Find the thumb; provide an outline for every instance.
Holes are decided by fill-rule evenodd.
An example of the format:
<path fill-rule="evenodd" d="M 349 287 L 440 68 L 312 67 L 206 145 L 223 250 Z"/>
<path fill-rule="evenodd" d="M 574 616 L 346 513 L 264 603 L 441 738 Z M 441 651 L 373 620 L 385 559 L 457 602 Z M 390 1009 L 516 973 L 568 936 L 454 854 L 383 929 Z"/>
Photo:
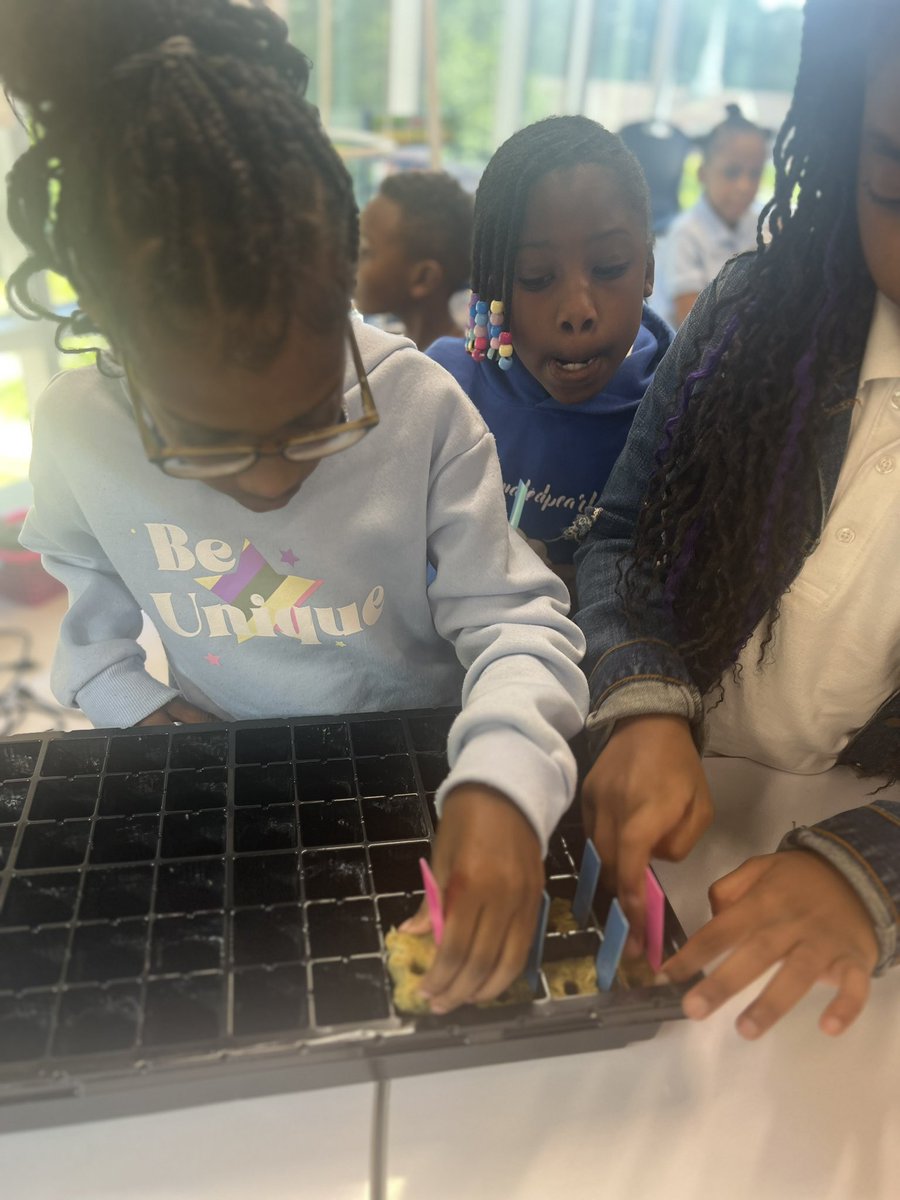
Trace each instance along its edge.
<path fill-rule="evenodd" d="M 738 902 L 756 883 L 770 867 L 770 856 L 758 856 L 750 859 L 734 870 L 713 883 L 709 890 L 710 906 L 714 916 Z"/>
<path fill-rule="evenodd" d="M 399 927 L 399 932 L 419 936 L 429 933 L 431 930 L 431 924 L 427 904 L 424 898 L 416 914 L 402 923 Z"/>

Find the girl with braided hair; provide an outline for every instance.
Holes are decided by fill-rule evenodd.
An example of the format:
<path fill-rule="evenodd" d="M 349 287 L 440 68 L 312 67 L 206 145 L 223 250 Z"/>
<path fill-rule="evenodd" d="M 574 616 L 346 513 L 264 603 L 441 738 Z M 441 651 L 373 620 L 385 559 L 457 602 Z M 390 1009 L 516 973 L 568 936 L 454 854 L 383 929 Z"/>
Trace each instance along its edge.
<path fill-rule="evenodd" d="M 51 317 L 30 298 L 29 281 L 38 270 L 55 269 L 72 282 L 80 308 L 61 333 L 103 334 L 111 350 L 93 368 L 67 372 L 52 382 L 36 413 L 33 466 L 34 504 L 22 538 L 70 590 L 54 671 L 55 691 L 100 725 L 140 725 L 460 704 L 465 706 L 449 737 L 450 774 L 437 795 L 443 814 L 432 866 L 447 895 L 448 919 L 438 958 L 422 985 L 436 1012 L 497 995 L 522 969 L 543 887 L 542 848 L 574 791 L 575 769 L 567 741 L 582 725 L 587 689 L 578 667 L 584 640 L 567 618 L 566 590 L 509 532 L 492 439 L 455 384 L 407 342 L 349 320 L 357 254 L 357 212 L 348 175 L 304 95 L 309 64 L 271 12 L 207 0 L 0 0 L 0 76 L 31 117 L 33 140 L 9 176 L 9 216 L 29 255 L 9 282 L 11 300 L 26 315 Z M 138 643 L 143 611 L 153 618 L 167 651 L 170 686 L 148 675 Z"/>
<path fill-rule="evenodd" d="M 603 486 L 623 446 L 638 405 L 673 338 L 670 328 L 643 303 L 653 288 L 654 270 L 649 195 L 641 167 L 618 137 L 585 116 L 549 117 L 513 134 L 496 152 L 484 171 L 475 199 L 470 333 L 467 339 L 440 338 L 427 353 L 452 373 L 475 404 L 495 438 L 509 504 L 512 508 L 520 479 L 527 487 L 519 530 L 567 582 L 574 580 L 573 556 L 579 540 L 590 527 Z"/>
<path fill-rule="evenodd" d="M 634 951 L 643 937 L 643 872 L 651 855 L 681 860 L 712 821 L 712 804 L 698 751 L 745 757 L 791 772 L 815 773 L 845 762 L 872 776 L 900 777 L 900 137 L 900 14 L 893 0 L 808 0 L 802 56 L 793 103 L 775 144 L 776 189 L 762 217 L 772 242 L 727 266 L 696 304 L 646 398 L 601 503 L 604 511 L 578 561 L 579 621 L 587 637 L 592 709 L 588 722 L 599 755 L 583 787 L 584 810 L 632 920 Z M 685 997 L 686 1014 L 702 1018 L 777 962 L 781 969 L 737 1022 L 746 1038 L 761 1035 L 821 978 L 839 989 L 820 1021 L 825 1033 L 840 1034 L 866 1004 L 870 977 L 900 960 L 900 802 L 876 795 L 872 804 L 787 834 L 777 853 L 745 863 L 711 890 L 714 917 L 663 970 L 680 981 L 728 952 L 723 962 Z"/>

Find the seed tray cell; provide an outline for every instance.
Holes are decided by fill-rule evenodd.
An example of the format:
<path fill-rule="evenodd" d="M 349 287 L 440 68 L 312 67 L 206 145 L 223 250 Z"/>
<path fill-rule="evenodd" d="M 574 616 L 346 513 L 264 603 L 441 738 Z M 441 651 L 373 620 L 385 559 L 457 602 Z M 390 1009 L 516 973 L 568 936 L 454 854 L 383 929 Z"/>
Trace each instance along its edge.
<path fill-rule="evenodd" d="M 10 860 L 12 848 L 15 836 L 15 827 L 10 825 L 0 826 L 0 871 L 4 868 Z"/>
<path fill-rule="evenodd" d="M 108 772 L 140 772 L 163 768 L 166 764 L 169 739 L 164 735 L 155 734 L 151 735 L 123 736 L 112 742 L 106 768 Z"/>
<path fill-rule="evenodd" d="M 52 1050 L 54 1055 L 63 1057 L 124 1051 L 135 1043 L 141 1015 L 141 997 L 139 985 L 126 983 L 103 988 L 97 987 L 67 990 L 61 998 Z"/>
<path fill-rule="evenodd" d="M 70 949 L 66 977 L 69 983 L 105 983 L 113 980 L 133 978 L 142 974 L 148 930 L 147 920 L 131 920 L 119 922 L 80 926 L 75 930 Z"/>
<path fill-rule="evenodd" d="M 241 766 L 236 769 L 234 779 L 234 802 L 236 806 L 260 806 L 293 804 L 295 800 L 294 771 L 291 763 L 284 763 L 267 766 Z"/>
<path fill-rule="evenodd" d="M 213 913 L 183 916 L 159 917 L 153 922 L 149 968 L 154 975 L 171 974 L 185 974 L 222 968 L 225 950 L 225 913 Z"/>
<path fill-rule="evenodd" d="M 90 870 L 84 874 L 78 915 L 80 921 L 107 920 L 142 915 L 150 912 L 154 880 L 154 870 L 149 864 Z M 7 901 L 17 885 L 29 884 L 37 888 L 48 876 L 18 876 L 13 879 Z"/>
<path fill-rule="evenodd" d="M 352 761 L 346 759 L 336 759 L 317 762 L 298 762 L 296 769 L 297 799 L 301 802 L 318 802 L 353 798 L 357 793 Z"/>
<path fill-rule="evenodd" d="M 235 966 L 269 965 L 302 961 L 305 955 L 304 921 L 302 908 L 293 906 L 242 910 L 233 915 L 233 936 L 232 941 L 233 959 Z"/>
<path fill-rule="evenodd" d="M 29 779 L 34 772 L 42 744 L 38 741 L 11 741 L 0 745 L 0 781 L 12 779 Z"/>
<path fill-rule="evenodd" d="M 325 901 L 308 904 L 306 911 L 309 932 L 310 954 L 315 959 L 378 953 L 381 949 L 375 908 L 371 899 L 361 898 L 331 902 Z"/>
<path fill-rule="evenodd" d="M 133 773 L 118 775 L 108 775 L 104 781 L 98 809 L 100 815 L 111 815 L 128 816 L 159 813 L 162 807 L 165 782 L 164 772 Z M 57 784 L 65 781 L 52 781 Z"/>
<path fill-rule="evenodd" d="M 69 871 L 60 873 L 22 874 L 12 879 L 7 890 L 6 899 L 0 918 L 0 925 L 36 928 L 46 924 L 67 923 L 73 919 L 81 876 L 77 871 Z"/>
<path fill-rule="evenodd" d="M 403 795 L 415 790 L 416 786 L 412 763 L 407 755 L 391 755 L 380 757 L 360 758 L 355 761 L 360 795 L 364 797 Z"/>
<path fill-rule="evenodd" d="M 27 781 L 8 781 L 0 785 L 0 824 L 16 823 L 19 819 L 23 812 L 29 786 Z"/>
<path fill-rule="evenodd" d="M 170 771 L 167 779 L 165 801 L 166 811 L 193 811 L 212 808 L 225 808 L 227 801 L 227 772 L 225 768 L 197 768 Z"/>
<path fill-rule="evenodd" d="M 433 795 L 447 774 L 446 743 L 454 713 L 435 711 L 117 731 L 34 735 L 0 742 L 0 1127 L 16 1128 L 166 1107 L 227 1095 L 262 1093 L 612 1046 L 652 1035 L 662 1020 L 679 1015 L 679 988 L 622 989 L 600 996 L 551 1001 L 542 982 L 532 1003 L 416 1019 L 395 1011 L 385 957 L 385 935 L 417 911 L 422 901 L 419 858 L 429 858 L 437 819 Z M 546 864 L 550 896 L 571 899 L 585 837 L 574 809 L 551 839 Z M 589 928 L 575 935 L 548 935 L 545 961 L 596 951 L 609 898 L 599 894 Z M 668 912 L 667 949 L 677 946 L 682 933 Z"/>
<path fill-rule="evenodd" d="M 362 811 L 366 834 L 369 842 L 387 842 L 409 839 L 420 839 L 429 836 L 426 820 L 418 794 L 409 796 L 369 797 L 362 800 Z"/>
<path fill-rule="evenodd" d="M 297 854 L 280 854 L 244 855 L 236 857 L 233 864 L 233 905 L 237 907 L 299 902 L 301 898 L 300 858 Z"/>
<path fill-rule="evenodd" d="M 352 800 L 308 803 L 301 806 L 299 817 L 301 842 L 306 847 L 342 846 L 363 842 L 363 830 L 358 801 Z"/>
<path fill-rule="evenodd" d="M 41 771 L 42 776 L 71 776 L 85 774 L 96 774 L 103 769 L 108 743 L 102 736 L 76 739 L 56 739 L 48 745 Z"/>
<path fill-rule="evenodd" d="M 286 725 L 273 725 L 271 726 L 237 730 L 235 736 L 235 761 L 240 764 L 264 764 L 290 760 L 292 756 L 292 743 L 290 727 Z"/>
<path fill-rule="evenodd" d="M 234 1034 L 238 1037 L 277 1034 L 295 1034 L 308 1027 L 307 982 L 307 967 L 300 965 L 289 965 L 272 968 L 259 968 L 235 972 L 233 982 L 233 1018 Z"/>
<path fill-rule="evenodd" d="M 223 908 L 225 904 L 226 881 L 224 861 L 215 859 L 167 863 L 161 864 L 158 869 L 154 905 L 157 914 L 192 913 Z"/>
<path fill-rule="evenodd" d="M 296 849 L 299 843 L 297 815 L 294 806 L 285 804 L 266 807 L 237 809 L 234 815 L 234 849 L 238 853 L 273 850 Z"/>
<path fill-rule="evenodd" d="M 30 813 L 32 820 L 59 819 L 90 816 L 96 807 L 99 788 L 99 777 L 88 776 L 69 779 L 55 779 L 41 780 L 36 786 Z"/>
<path fill-rule="evenodd" d="M 306 897 L 311 900 L 342 899 L 354 896 L 362 896 L 371 893 L 370 877 L 367 865 L 365 851 L 361 846 L 337 850 L 311 850 L 303 854 L 303 874 Z"/>
<path fill-rule="evenodd" d="M 25 828 L 16 859 L 17 869 L 23 869 L 76 866 L 83 862 L 89 843 L 91 823 L 88 819 L 55 822 L 29 823 Z"/>
<path fill-rule="evenodd" d="M 206 731 L 202 733 L 187 732 L 175 733 L 171 738 L 169 765 L 171 769 L 187 768 L 196 769 L 214 766 L 228 766 L 229 737 L 226 728 L 214 732 Z"/>

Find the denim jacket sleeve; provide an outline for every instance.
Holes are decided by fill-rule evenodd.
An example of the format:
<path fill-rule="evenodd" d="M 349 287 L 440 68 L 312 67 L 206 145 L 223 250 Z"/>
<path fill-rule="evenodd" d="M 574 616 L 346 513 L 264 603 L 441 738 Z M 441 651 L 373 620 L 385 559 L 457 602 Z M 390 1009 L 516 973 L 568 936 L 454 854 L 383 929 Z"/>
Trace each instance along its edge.
<path fill-rule="evenodd" d="M 587 721 L 591 751 L 596 754 L 602 749 L 617 719 L 644 714 L 677 714 L 690 720 L 698 745 L 702 742 L 702 698 L 677 649 L 677 637 L 662 597 L 651 598 L 639 628 L 627 619 L 618 591 L 619 561 L 626 568 L 638 512 L 656 465 L 656 457 L 664 436 L 665 423 L 675 409 L 686 368 L 696 363 L 706 342 L 716 336 L 714 312 L 730 289 L 729 276 L 740 277 L 740 262 L 727 269 L 701 296 L 660 367 L 638 411 L 630 435 L 601 499 L 601 512 L 587 541 L 576 555 L 577 589 L 581 607 L 576 619 L 587 639 L 584 667 L 590 684 L 591 710 Z M 839 815 L 812 827 L 794 830 L 782 841 L 781 849 L 806 849 L 822 855 L 848 880 L 871 914 L 879 943 L 878 972 L 900 961 L 900 801 L 884 800 Z"/>
<path fill-rule="evenodd" d="M 854 888 L 873 920 L 879 948 L 878 974 L 900 962 L 900 800 L 885 799 L 837 815 L 814 826 L 795 829 L 784 838 L 779 849 L 805 849 L 819 854 L 832 864 Z"/>
<path fill-rule="evenodd" d="M 592 709 L 587 723 L 593 750 L 601 749 L 617 719 L 638 714 L 673 713 L 688 718 L 699 741 L 702 725 L 702 699 L 676 648 L 675 631 L 662 600 L 651 601 L 641 628 L 634 628 L 625 614 L 618 591 L 619 563 L 626 567 L 638 513 L 653 474 L 666 423 L 678 403 L 679 383 L 688 364 L 695 362 L 701 351 L 700 337 L 709 329 L 722 281 L 722 275 L 701 296 L 657 370 L 654 381 L 640 405 L 626 445 L 611 474 L 600 502 L 601 511 L 589 538 L 576 554 L 577 586 L 580 608 L 576 619 L 587 639 L 587 654 L 583 664 L 589 680 Z"/>

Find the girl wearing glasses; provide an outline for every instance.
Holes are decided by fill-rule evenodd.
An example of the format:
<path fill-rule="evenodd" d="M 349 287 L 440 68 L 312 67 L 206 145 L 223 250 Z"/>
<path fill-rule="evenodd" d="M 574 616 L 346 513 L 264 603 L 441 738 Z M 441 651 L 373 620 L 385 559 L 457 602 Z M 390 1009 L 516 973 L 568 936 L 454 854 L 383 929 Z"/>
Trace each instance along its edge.
<path fill-rule="evenodd" d="M 32 508 L 23 539 L 70 590 L 54 671 L 55 693 L 101 726 L 379 710 L 465 703 L 448 741 L 452 771 L 438 793 L 443 817 L 432 866 L 451 898 L 441 953 L 422 986 L 436 1012 L 498 995 L 522 967 L 537 914 L 545 841 L 574 790 L 575 768 L 566 741 L 580 729 L 586 705 L 581 635 L 567 619 L 565 590 L 516 537 L 510 539 L 493 439 L 452 380 L 405 341 L 349 321 L 357 248 L 357 212 L 348 176 L 304 94 L 309 65 L 273 14 L 216 0 L 46 0 L 0 0 L 0 76 L 34 121 L 34 139 L 8 178 L 11 222 L 30 253 L 8 284 L 13 303 L 28 315 L 48 315 L 29 297 L 29 280 L 45 268 L 64 274 L 80 298 L 69 331 L 103 334 L 114 351 L 94 368 L 64 373 L 51 384 L 36 413 Z M 169 686 L 149 676 L 137 643 L 144 611 L 162 635 L 170 666 Z"/>

